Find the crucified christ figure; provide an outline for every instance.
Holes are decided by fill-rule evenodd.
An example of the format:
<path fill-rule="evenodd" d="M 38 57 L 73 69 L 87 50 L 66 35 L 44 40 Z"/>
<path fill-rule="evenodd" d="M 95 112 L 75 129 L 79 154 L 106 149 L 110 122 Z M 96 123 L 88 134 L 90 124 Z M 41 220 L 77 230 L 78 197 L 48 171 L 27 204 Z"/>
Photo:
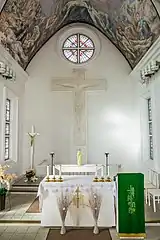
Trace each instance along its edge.
<path fill-rule="evenodd" d="M 65 78 L 60 78 L 59 80 L 53 81 L 53 90 L 56 91 L 71 91 L 73 92 L 74 100 L 74 110 L 75 120 L 74 133 L 75 145 L 78 146 L 85 146 L 86 144 L 86 133 L 87 121 L 86 114 L 85 95 L 87 91 L 105 90 L 106 88 L 106 80 L 92 79 L 93 80 L 85 79 L 85 70 L 83 69 L 74 69 L 73 71 L 74 75 L 74 78 L 67 79 Z"/>

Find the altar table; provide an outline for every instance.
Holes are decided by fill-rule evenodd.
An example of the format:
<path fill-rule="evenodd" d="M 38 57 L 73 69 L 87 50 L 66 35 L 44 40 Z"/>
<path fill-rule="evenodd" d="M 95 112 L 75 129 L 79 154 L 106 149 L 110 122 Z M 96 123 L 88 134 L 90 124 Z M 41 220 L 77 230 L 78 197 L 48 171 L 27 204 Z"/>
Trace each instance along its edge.
<path fill-rule="evenodd" d="M 73 202 L 69 207 L 66 217 L 65 224 L 66 226 L 77 227 L 90 227 L 94 226 L 94 221 L 93 214 L 88 201 L 89 191 L 92 189 L 101 195 L 101 200 L 102 198 L 101 204 L 98 221 L 98 227 L 110 227 L 115 226 L 115 209 L 114 205 L 115 183 L 113 182 L 93 182 L 93 176 L 63 176 L 64 182 L 46 182 L 44 178 L 39 185 L 38 194 L 40 200 L 41 220 L 41 226 L 61 226 L 62 222 L 57 201 L 57 197 L 67 192 L 72 199 L 72 195 L 76 196 L 76 189 L 78 188 L 81 193 L 80 195 L 82 199 L 78 208 Z M 49 177 L 52 178 L 52 176 Z"/>

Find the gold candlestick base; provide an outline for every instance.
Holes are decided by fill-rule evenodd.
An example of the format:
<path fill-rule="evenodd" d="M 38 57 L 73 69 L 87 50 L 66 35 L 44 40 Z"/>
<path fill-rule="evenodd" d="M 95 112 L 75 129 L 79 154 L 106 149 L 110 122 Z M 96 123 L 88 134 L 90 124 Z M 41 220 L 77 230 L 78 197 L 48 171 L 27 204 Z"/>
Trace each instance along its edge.
<path fill-rule="evenodd" d="M 63 178 L 60 176 L 57 180 L 57 182 L 63 182 Z"/>
<path fill-rule="evenodd" d="M 50 181 L 51 182 L 57 182 L 55 175 Z"/>
<path fill-rule="evenodd" d="M 98 177 L 95 177 L 93 180 L 93 182 L 98 182 Z"/>
<path fill-rule="evenodd" d="M 47 176 L 45 182 L 50 182 L 50 178 L 48 177 Z"/>
<path fill-rule="evenodd" d="M 112 179 L 109 177 L 108 176 L 105 180 L 105 182 L 112 182 Z"/>
<path fill-rule="evenodd" d="M 104 177 L 101 177 L 99 180 L 99 182 L 104 182 L 105 181 Z"/>

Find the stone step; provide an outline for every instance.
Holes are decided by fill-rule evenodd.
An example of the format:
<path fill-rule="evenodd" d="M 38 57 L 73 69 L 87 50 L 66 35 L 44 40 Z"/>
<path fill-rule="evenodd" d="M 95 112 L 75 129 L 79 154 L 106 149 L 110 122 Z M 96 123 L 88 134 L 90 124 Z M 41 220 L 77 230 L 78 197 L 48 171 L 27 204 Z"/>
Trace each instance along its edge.
<path fill-rule="evenodd" d="M 22 193 L 37 193 L 38 189 L 39 188 L 20 188 L 16 187 L 18 188 L 13 188 L 9 191 L 12 193 L 19 193 L 17 192 Z"/>
<path fill-rule="evenodd" d="M 24 189 L 22 190 L 29 189 L 34 189 L 38 190 L 38 186 L 34 186 L 30 185 L 26 186 L 15 185 L 17 186 L 13 185 L 12 188 L 13 189 Z"/>

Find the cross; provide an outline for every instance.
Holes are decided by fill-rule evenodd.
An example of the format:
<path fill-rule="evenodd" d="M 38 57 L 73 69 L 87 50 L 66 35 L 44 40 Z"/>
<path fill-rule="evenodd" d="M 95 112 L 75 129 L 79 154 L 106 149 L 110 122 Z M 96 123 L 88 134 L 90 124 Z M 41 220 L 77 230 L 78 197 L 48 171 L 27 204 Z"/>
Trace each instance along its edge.
<path fill-rule="evenodd" d="M 32 124 L 31 132 L 27 134 L 30 138 L 30 157 L 31 169 L 35 168 L 34 167 L 34 153 L 35 139 L 36 135 L 37 136 L 41 134 L 35 132 L 35 129 L 33 125 Z"/>
<path fill-rule="evenodd" d="M 52 91 L 68 91 L 73 92 L 74 106 L 74 143 L 77 149 L 81 148 L 86 146 L 86 135 L 87 131 L 86 130 L 87 126 L 86 111 L 86 92 L 89 91 L 97 91 L 106 90 L 106 79 L 86 79 L 86 70 L 81 68 L 82 69 L 73 69 L 73 73 L 72 71 L 73 77 L 71 78 L 57 78 L 52 80 Z"/>

